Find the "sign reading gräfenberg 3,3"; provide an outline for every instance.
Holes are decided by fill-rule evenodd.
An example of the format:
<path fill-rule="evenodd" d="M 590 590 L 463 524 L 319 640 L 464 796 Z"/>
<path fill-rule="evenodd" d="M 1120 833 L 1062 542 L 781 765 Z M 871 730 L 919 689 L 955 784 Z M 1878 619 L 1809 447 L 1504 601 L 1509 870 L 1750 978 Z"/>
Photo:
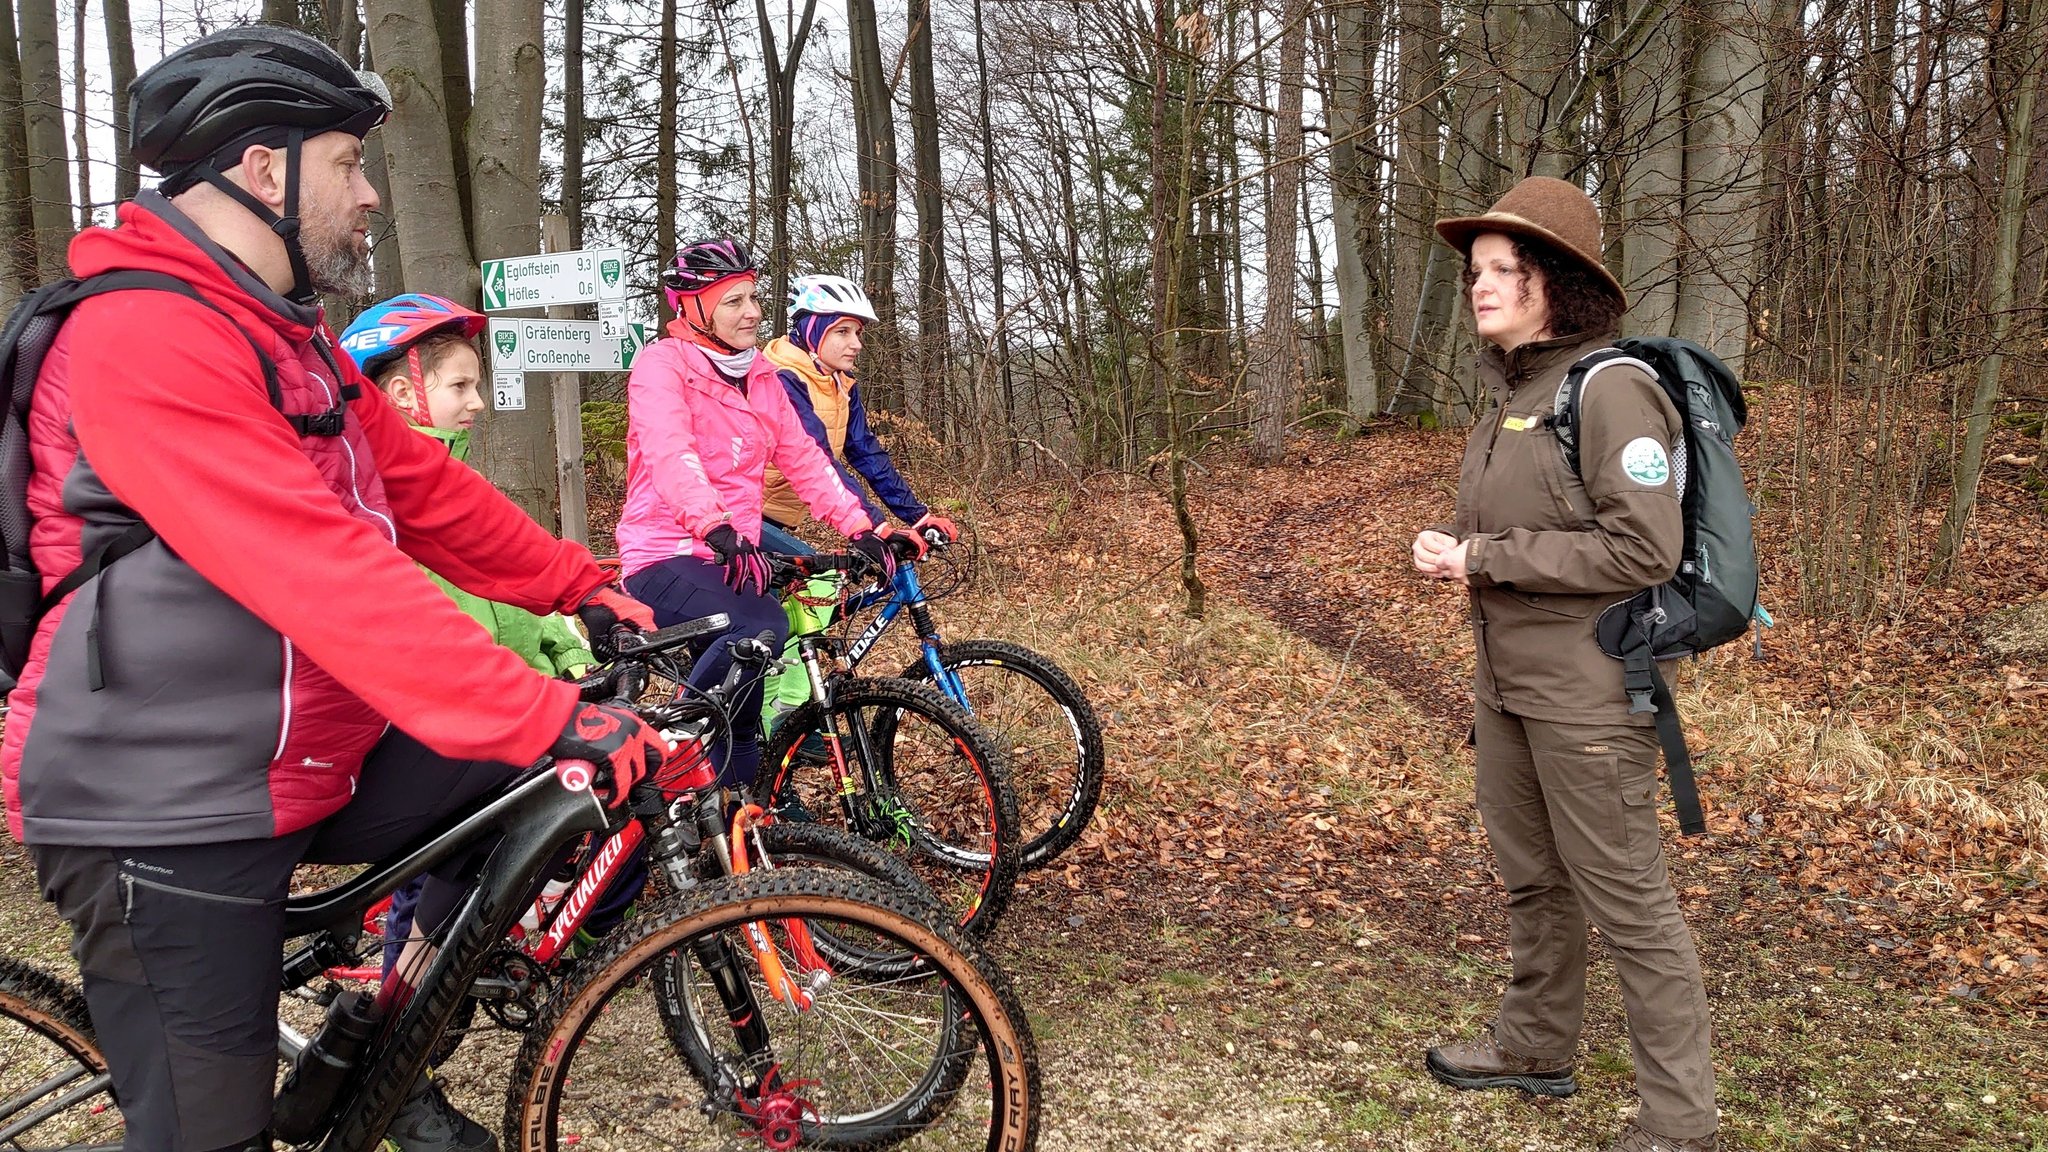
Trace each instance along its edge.
<path fill-rule="evenodd" d="M 603 248 L 570 251 L 486 261 L 480 264 L 483 306 L 486 311 L 531 308 L 619 299 L 625 296 L 625 263 L 623 249 Z"/>
<path fill-rule="evenodd" d="M 629 370 L 635 355 L 652 334 L 648 326 L 637 323 L 628 324 L 624 337 L 604 337 L 600 321 L 582 321 L 493 318 L 489 322 L 489 345 L 493 372 L 590 372 Z"/>

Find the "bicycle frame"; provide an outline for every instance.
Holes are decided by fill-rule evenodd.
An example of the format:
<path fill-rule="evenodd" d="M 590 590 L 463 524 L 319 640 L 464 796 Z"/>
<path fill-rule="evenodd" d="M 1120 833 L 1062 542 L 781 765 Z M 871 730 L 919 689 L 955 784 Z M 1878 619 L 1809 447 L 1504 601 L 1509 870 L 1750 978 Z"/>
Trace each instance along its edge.
<path fill-rule="evenodd" d="M 536 768 L 501 795 L 398 856 L 375 865 L 340 886 L 290 898 L 286 911 L 286 938 L 314 936 L 285 959 L 283 984 L 288 991 L 317 977 L 345 952 L 336 938 L 353 939 L 366 910 L 415 875 L 455 857 L 490 834 L 500 837 L 475 885 L 454 911 L 449 939 L 438 949 L 410 995 L 360 1060 L 356 1080 L 342 1091 L 334 1122 L 319 1145 L 323 1152 L 374 1152 L 385 1129 L 428 1062 L 434 1042 L 446 1028 L 486 958 L 526 909 L 528 891 L 558 850 L 576 837 L 609 828 L 609 815 L 593 793 L 566 791 L 549 768 Z"/>
<path fill-rule="evenodd" d="M 872 585 L 848 597 L 844 610 L 849 616 L 881 603 L 881 610 L 847 649 L 848 665 L 856 665 L 888 631 L 907 610 L 919 637 L 923 662 L 934 683 L 947 698 L 973 715 L 973 711 L 960 678 L 942 662 L 942 643 L 912 561 L 899 562 L 894 577 L 888 586 Z"/>

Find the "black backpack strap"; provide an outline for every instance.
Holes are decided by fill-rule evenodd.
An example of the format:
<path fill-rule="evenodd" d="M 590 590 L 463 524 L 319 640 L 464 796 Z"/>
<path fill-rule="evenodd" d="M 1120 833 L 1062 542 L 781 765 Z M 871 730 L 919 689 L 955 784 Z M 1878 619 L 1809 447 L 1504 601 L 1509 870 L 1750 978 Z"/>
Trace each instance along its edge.
<path fill-rule="evenodd" d="M 1692 765 L 1673 696 L 1653 664 L 1647 672 L 1654 686 L 1651 699 L 1657 714 L 1656 728 L 1666 763 L 1666 771 L 1682 833 L 1688 835 L 1702 834 L 1706 830 Z"/>
<path fill-rule="evenodd" d="M 1601 368 L 1617 362 L 1634 363 L 1656 377 L 1655 368 L 1624 348 L 1609 346 L 1589 352 L 1573 364 L 1561 382 L 1553 404 L 1553 411 L 1542 423 L 1556 436 L 1568 467 L 1574 476 L 1582 475 L 1579 439 L 1583 395 L 1586 381 Z"/>
<path fill-rule="evenodd" d="M 214 312 L 245 338 L 261 369 L 269 402 L 282 413 L 283 401 L 277 367 L 253 336 L 224 310 L 187 283 L 167 274 L 143 270 L 120 270 L 82 279 L 66 303 L 74 303 L 88 296 L 123 290 L 154 290 L 170 292 L 194 301 Z M 306 414 L 284 414 L 284 418 L 300 436 L 332 437 L 341 435 L 345 425 L 346 402 L 354 398 L 353 389 L 343 385 L 339 368 L 320 340 L 315 340 L 323 357 L 335 373 L 340 396 L 333 407 L 323 412 Z"/>
<path fill-rule="evenodd" d="M 104 571 L 107 566 L 156 539 L 156 534 L 147 523 L 138 521 L 93 552 L 45 595 L 38 609 L 39 617 L 52 609 L 66 597 Z M 97 692 L 106 686 L 101 661 L 99 595 L 102 584 L 94 584 L 87 610 L 86 657 L 89 688 Z"/>
<path fill-rule="evenodd" d="M 1618 655 L 1623 665 L 1623 683 L 1630 701 L 1629 714 L 1653 713 L 1675 807 L 1683 834 L 1692 835 L 1704 832 L 1704 821 L 1689 753 L 1674 698 L 1656 667 L 1654 629 L 1664 616 L 1664 590 L 1661 586 L 1646 597 L 1639 596 L 1616 606 L 1627 612 L 1630 632 Z M 1648 600 L 1643 607 L 1634 607 L 1640 600 Z"/>
<path fill-rule="evenodd" d="M 46 614 L 65 598 L 99 573 L 108 565 L 155 539 L 156 533 L 145 523 L 138 521 L 88 556 L 44 595 L 37 609 L 38 616 Z"/>

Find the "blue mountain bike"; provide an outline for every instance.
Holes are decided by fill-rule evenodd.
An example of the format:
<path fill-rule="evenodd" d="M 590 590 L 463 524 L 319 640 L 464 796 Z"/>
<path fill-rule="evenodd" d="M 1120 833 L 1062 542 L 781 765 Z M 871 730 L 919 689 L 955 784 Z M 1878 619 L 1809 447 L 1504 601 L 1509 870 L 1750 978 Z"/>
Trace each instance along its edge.
<path fill-rule="evenodd" d="M 1027 869 L 1043 868 L 1080 838 L 1098 806 L 1104 778 L 1103 735 L 1098 717 L 1074 678 L 1046 656 L 1011 642 L 990 639 L 942 640 L 929 605 L 961 582 L 956 578 L 931 595 L 921 584 L 916 563 L 900 557 L 896 575 L 888 584 L 873 583 L 848 593 L 840 619 L 849 633 L 859 613 L 880 609 L 844 647 L 846 665 L 853 669 L 906 613 L 920 638 L 920 657 L 898 675 L 930 685 L 974 717 L 1004 758 L 1019 807 L 1020 865 Z M 935 557 L 947 551 L 943 535 L 927 533 Z M 771 741 L 770 764 L 774 752 L 793 741 Z"/>

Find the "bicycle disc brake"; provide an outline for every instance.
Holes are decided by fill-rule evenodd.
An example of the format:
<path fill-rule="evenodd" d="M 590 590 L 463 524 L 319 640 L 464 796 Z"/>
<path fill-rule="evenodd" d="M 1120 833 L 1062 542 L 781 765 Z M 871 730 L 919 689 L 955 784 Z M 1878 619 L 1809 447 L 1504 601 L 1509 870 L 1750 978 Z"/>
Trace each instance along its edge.
<path fill-rule="evenodd" d="M 740 1114 L 752 1129 L 744 1134 L 761 1139 L 766 1147 L 774 1152 L 788 1152 L 803 1142 L 803 1124 L 809 1123 L 815 1126 L 821 1119 L 812 1103 L 797 1094 L 799 1090 L 820 1083 L 815 1080 L 781 1081 L 778 1070 L 771 1070 L 770 1075 L 751 1101 L 743 1094 L 736 1100 Z"/>

